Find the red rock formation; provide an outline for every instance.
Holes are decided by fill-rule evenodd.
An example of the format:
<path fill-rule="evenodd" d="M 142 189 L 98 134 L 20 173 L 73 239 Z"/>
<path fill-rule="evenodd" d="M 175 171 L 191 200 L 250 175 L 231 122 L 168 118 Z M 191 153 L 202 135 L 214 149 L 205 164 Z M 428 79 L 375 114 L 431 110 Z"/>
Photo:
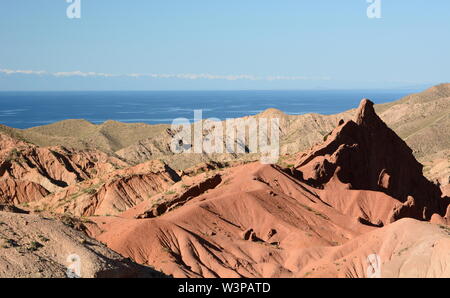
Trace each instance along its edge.
<path fill-rule="evenodd" d="M 150 198 L 157 193 L 163 192 L 172 185 L 181 179 L 170 167 L 159 161 L 151 161 L 132 167 L 107 173 L 98 178 L 92 179 L 75 184 L 31 204 L 31 207 L 38 208 L 60 213 L 69 213 L 76 216 L 111 215 L 116 215 Z"/>
<path fill-rule="evenodd" d="M 296 168 L 305 181 L 317 187 L 324 188 L 337 187 L 336 184 L 349 189 L 369 190 L 383 192 L 403 203 L 409 202 L 403 206 L 393 214 L 394 220 L 404 217 L 412 217 L 418 219 L 429 220 L 434 213 L 441 215 L 445 214 L 448 203 L 447 199 L 440 200 L 441 194 L 439 187 L 427 180 L 422 173 L 422 165 L 416 160 L 407 144 L 390 129 L 375 113 L 372 102 L 366 99 L 361 102 L 355 121 L 342 122 L 332 133 L 324 143 L 315 147 L 298 161 Z"/>
<path fill-rule="evenodd" d="M 358 222 L 357 216 L 344 216 L 323 202 L 316 190 L 307 185 L 297 181 L 276 167 L 254 163 L 223 171 L 220 184 L 206 192 L 201 191 L 180 207 L 150 219 L 135 219 L 135 215 L 142 214 L 150 204 L 145 202 L 116 217 L 91 217 L 98 227 L 89 227 L 91 234 L 114 250 L 143 264 L 149 264 L 165 273 L 180 277 L 261 277 L 292 276 L 292 272 L 298 271 L 302 262 L 299 253 L 308 246 L 330 246 L 345 242 L 363 232 L 371 231 L 374 227 Z M 248 239 L 243 236 L 248 230 L 252 230 Z"/>
<path fill-rule="evenodd" d="M 38 184 L 33 182 L 25 181 L 16 181 L 12 179 L 0 179 L 0 203 L 5 204 L 22 204 L 27 203 L 38 200 L 44 197 L 50 193 L 45 189 L 45 188 Z"/>
<path fill-rule="evenodd" d="M 54 147 L 42 148 L 17 140 L 5 135 L 0 134 L 0 200 L 17 204 L 34 201 L 41 199 L 50 193 L 58 191 L 70 185 L 102 175 L 115 170 L 118 167 L 123 167 L 127 165 L 126 163 L 99 151 L 78 151 L 69 149 L 62 147 Z"/>

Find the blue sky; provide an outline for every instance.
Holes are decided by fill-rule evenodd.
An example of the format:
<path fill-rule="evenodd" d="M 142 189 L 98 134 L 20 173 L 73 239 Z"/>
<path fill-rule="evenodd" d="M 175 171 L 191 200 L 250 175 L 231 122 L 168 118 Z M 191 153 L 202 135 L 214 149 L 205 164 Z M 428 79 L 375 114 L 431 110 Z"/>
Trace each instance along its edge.
<path fill-rule="evenodd" d="M 382 19 L 368 19 L 366 12 L 370 4 L 363 0 L 162 0 L 81 0 L 81 19 L 68 19 L 65 12 L 68 5 L 65 0 L 0 0 L 0 90 L 132 90 L 273 89 L 364 89 L 420 87 L 450 81 L 450 0 L 382 0 Z"/>

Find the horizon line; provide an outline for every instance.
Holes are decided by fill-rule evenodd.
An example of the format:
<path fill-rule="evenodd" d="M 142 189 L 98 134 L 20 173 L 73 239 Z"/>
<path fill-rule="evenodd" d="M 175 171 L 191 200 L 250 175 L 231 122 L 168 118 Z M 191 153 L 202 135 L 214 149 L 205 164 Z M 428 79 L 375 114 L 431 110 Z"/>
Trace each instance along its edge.
<path fill-rule="evenodd" d="M 440 85 L 444 83 L 437 84 L 431 83 L 429 84 L 425 83 L 420 86 L 389 87 L 385 88 L 383 87 L 361 88 L 362 87 L 354 88 L 294 88 L 272 89 L 116 89 L 118 90 L 110 89 L 106 89 L 98 90 L 94 89 L 74 90 L 41 90 L 37 89 L 27 90 L 0 90 L 0 94 L 2 92 L 230 92 L 253 91 L 360 91 L 358 90 L 365 91 L 373 91 L 384 90 L 388 91 L 405 90 L 411 90 L 422 89 L 425 85 L 429 85 L 431 87 Z"/>

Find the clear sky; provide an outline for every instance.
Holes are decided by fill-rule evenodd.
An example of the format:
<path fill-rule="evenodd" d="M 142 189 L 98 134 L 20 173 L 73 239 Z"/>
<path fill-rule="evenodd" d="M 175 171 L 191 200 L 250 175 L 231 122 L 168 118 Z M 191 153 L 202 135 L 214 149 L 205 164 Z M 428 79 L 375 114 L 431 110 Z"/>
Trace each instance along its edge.
<path fill-rule="evenodd" d="M 381 19 L 369 19 L 366 12 L 370 4 L 365 0 L 117 0 L 81 0 L 81 19 L 67 19 L 66 8 L 70 5 L 64 0 L 0 0 L 0 90 L 134 90 L 241 89 L 317 89 L 406 88 L 429 85 L 450 81 L 450 0 L 381 0 Z"/>

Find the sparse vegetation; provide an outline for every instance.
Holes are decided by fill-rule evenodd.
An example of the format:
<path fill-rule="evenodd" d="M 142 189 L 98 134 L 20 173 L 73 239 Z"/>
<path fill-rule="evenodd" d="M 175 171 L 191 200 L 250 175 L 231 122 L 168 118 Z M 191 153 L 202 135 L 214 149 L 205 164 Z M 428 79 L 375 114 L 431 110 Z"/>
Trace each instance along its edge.
<path fill-rule="evenodd" d="M 223 185 L 227 185 L 231 183 L 232 179 L 230 178 L 226 179 L 223 183 Z"/>
<path fill-rule="evenodd" d="M 326 220 L 330 220 L 330 218 L 324 214 L 323 214 L 320 212 L 306 205 L 302 204 L 301 205 L 302 207 L 318 216 Z"/>
<path fill-rule="evenodd" d="M 448 226 L 440 225 L 439 227 L 443 230 L 450 236 L 450 227 Z"/>
<path fill-rule="evenodd" d="M 49 239 L 42 235 L 38 235 L 38 237 L 42 242 L 46 242 L 51 241 Z"/>
<path fill-rule="evenodd" d="M 324 142 L 327 141 L 328 137 L 331 136 L 332 132 L 328 132 L 330 133 L 326 133 L 323 137 L 323 140 Z"/>
<path fill-rule="evenodd" d="M 21 158 L 21 154 L 19 150 L 15 148 L 11 150 L 6 158 L 6 161 L 11 162 L 17 161 Z"/>
<path fill-rule="evenodd" d="M 63 224 L 69 227 L 74 228 L 75 224 L 73 218 L 68 215 L 64 214 L 66 215 L 63 215 L 60 219 Z"/>
<path fill-rule="evenodd" d="M 404 252 L 408 251 L 409 247 L 406 247 L 402 249 L 396 254 L 399 256 L 401 256 Z"/>
<path fill-rule="evenodd" d="M 5 249 L 15 247 L 19 246 L 18 245 L 16 241 L 12 239 L 5 239 L 4 237 L 3 242 L 1 245 L 1 247 Z"/>
<path fill-rule="evenodd" d="M 96 184 L 82 190 L 81 192 L 87 194 L 92 195 L 96 194 L 98 190 L 103 184 L 103 183 L 99 182 L 101 183 Z"/>
<path fill-rule="evenodd" d="M 44 246 L 40 243 L 36 241 L 32 241 L 27 247 L 27 248 L 28 251 L 32 251 L 33 252 L 38 250 Z"/>

